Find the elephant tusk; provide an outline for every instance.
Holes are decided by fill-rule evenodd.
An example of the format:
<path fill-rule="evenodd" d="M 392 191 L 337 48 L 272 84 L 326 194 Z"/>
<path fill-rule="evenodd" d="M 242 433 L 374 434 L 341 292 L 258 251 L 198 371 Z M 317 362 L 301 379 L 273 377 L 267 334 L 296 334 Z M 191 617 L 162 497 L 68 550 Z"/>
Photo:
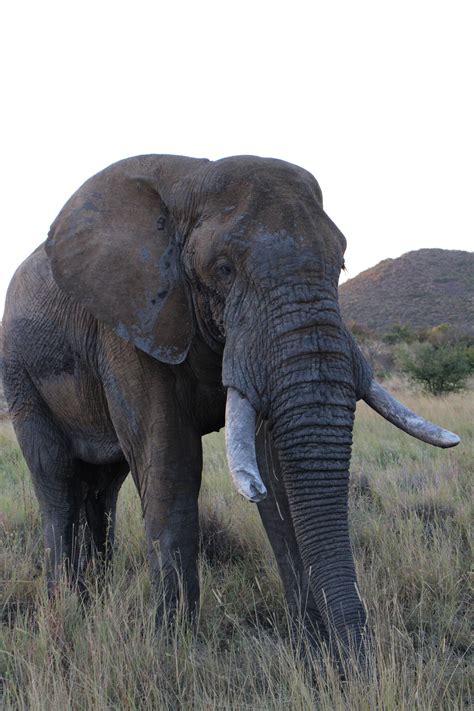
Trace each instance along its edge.
<path fill-rule="evenodd" d="M 447 448 L 455 446 L 461 441 L 459 436 L 424 419 L 408 408 L 391 395 L 378 383 L 373 379 L 368 392 L 363 398 L 367 404 L 387 420 L 402 430 L 416 438 L 429 444 L 443 448 Z"/>
<path fill-rule="evenodd" d="M 238 492 L 247 499 L 253 502 L 259 502 L 266 497 L 267 491 L 259 472 L 256 458 L 255 443 L 255 431 L 256 413 L 249 401 L 233 388 L 229 387 L 227 393 L 225 424 L 225 435 L 227 459 L 231 475 Z"/>

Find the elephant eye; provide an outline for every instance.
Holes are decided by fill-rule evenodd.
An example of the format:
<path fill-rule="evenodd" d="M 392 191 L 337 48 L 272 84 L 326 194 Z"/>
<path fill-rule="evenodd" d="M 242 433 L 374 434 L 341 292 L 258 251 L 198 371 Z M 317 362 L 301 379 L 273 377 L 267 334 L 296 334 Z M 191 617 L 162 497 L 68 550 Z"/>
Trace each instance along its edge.
<path fill-rule="evenodd" d="M 219 273 L 223 276 L 230 276 L 232 272 L 232 268 L 227 264 L 222 264 L 217 268 L 219 269 Z"/>
<path fill-rule="evenodd" d="M 216 275 L 222 280 L 227 280 L 233 273 L 233 266 L 227 261 L 219 260 L 216 265 L 215 269 L 216 271 Z"/>

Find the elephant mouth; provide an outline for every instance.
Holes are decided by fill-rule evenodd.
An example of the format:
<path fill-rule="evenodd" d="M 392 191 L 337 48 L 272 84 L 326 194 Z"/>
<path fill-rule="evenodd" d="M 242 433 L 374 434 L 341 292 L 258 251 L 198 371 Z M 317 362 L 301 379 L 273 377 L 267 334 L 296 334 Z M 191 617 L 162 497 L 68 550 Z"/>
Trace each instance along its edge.
<path fill-rule="evenodd" d="M 267 492 L 258 469 L 255 447 L 255 434 L 256 412 L 248 400 L 232 387 L 228 387 L 226 409 L 226 449 L 229 468 L 233 482 L 239 494 L 252 502 L 259 502 L 266 497 Z M 363 398 L 366 403 L 385 419 L 398 428 L 417 439 L 437 447 L 446 448 L 455 446 L 461 441 L 459 436 L 421 417 L 401 403 L 380 385 L 376 380 L 372 379 L 370 386 Z"/>

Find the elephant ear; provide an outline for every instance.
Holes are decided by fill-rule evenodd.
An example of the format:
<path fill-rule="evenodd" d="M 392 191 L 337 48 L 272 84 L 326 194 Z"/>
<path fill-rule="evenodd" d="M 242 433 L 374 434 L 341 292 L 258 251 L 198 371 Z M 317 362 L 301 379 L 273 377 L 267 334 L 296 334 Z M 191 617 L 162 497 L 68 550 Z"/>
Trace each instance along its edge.
<path fill-rule="evenodd" d="M 194 319 L 181 270 L 175 223 L 163 197 L 171 192 L 173 184 L 208 161 L 167 156 L 141 156 L 116 163 L 87 181 L 70 199 L 52 225 L 46 245 L 54 277 L 60 288 L 93 315 L 110 326 L 121 337 L 162 362 L 176 364 L 185 360 L 194 332 Z"/>

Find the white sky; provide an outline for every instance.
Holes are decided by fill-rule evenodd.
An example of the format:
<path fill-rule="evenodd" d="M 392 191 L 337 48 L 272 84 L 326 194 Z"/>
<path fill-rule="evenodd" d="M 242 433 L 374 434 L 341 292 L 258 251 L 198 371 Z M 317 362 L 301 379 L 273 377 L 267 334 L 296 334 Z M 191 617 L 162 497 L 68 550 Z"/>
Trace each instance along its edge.
<path fill-rule="evenodd" d="M 49 226 L 68 197 L 86 178 L 116 160 L 141 153 L 172 153 L 213 158 L 243 153 L 277 157 L 302 165 L 317 177 L 324 193 L 326 210 L 348 238 L 346 261 L 350 277 L 384 259 L 423 247 L 474 249 L 474 6 L 472 1 L 368 0 L 285 1 L 137 0 L 14 1 L 2 3 L 0 14 L 1 107 L 1 213 L 0 314 L 8 281 L 17 265 L 46 237 Z"/>

